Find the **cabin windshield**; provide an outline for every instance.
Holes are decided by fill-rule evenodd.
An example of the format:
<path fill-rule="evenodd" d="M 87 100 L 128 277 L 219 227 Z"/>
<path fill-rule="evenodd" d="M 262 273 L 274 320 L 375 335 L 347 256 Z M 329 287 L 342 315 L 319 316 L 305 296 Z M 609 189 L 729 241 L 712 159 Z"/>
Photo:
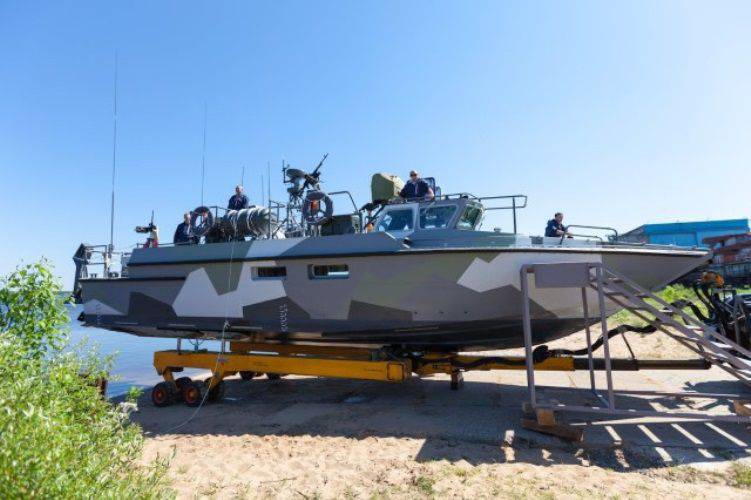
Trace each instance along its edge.
<path fill-rule="evenodd" d="M 404 208 L 402 209 L 393 209 L 386 212 L 380 220 L 376 229 L 378 231 L 396 231 L 413 230 L 413 212 L 411 208 Z"/>
<path fill-rule="evenodd" d="M 456 205 L 437 205 L 425 207 L 420 210 L 420 229 L 444 229 L 448 227 L 457 209 Z"/>
<path fill-rule="evenodd" d="M 456 225 L 457 229 L 472 230 L 477 226 L 478 220 L 481 215 L 482 211 L 479 206 L 472 205 L 468 205 L 465 209 L 462 215 Z"/>

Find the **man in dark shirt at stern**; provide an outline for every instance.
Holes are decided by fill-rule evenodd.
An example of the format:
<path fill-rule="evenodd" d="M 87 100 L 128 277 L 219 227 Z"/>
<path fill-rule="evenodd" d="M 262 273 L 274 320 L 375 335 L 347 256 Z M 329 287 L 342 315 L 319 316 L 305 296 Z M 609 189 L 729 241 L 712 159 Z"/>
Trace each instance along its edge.
<path fill-rule="evenodd" d="M 243 209 L 248 208 L 249 204 L 248 198 L 243 192 L 243 186 L 237 185 L 235 189 L 235 193 L 229 200 L 227 209 L 232 210 L 239 210 Z"/>
<path fill-rule="evenodd" d="M 173 243 L 177 245 L 194 244 L 198 243 L 198 238 L 193 235 L 191 224 L 191 214 L 187 211 L 184 215 L 184 221 L 177 226 L 173 239 Z"/>
<path fill-rule="evenodd" d="M 545 237 L 558 237 L 567 236 L 568 234 L 567 228 L 563 224 L 563 214 L 559 212 L 554 214 L 554 218 L 548 221 L 545 232 Z"/>

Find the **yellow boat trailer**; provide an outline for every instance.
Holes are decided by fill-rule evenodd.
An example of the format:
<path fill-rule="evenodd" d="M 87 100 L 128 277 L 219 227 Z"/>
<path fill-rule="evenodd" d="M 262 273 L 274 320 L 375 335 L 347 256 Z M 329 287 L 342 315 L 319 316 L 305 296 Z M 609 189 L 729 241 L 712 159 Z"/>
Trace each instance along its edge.
<path fill-rule="evenodd" d="M 413 376 L 427 376 L 437 374 L 451 375 L 451 389 L 458 389 L 463 381 L 463 372 L 481 370 L 525 370 L 525 358 L 520 356 L 505 357 L 438 352 L 430 352 L 407 356 L 397 356 L 385 351 L 361 348 L 306 345 L 294 345 L 230 341 L 228 350 L 216 351 L 167 350 L 154 353 L 154 365 L 158 374 L 165 379 L 152 389 L 152 401 L 157 406 L 166 406 L 180 400 L 190 406 L 198 406 L 205 400 L 213 402 L 222 398 L 224 390 L 223 379 L 238 374 L 246 381 L 264 373 L 272 380 L 288 374 L 366 380 L 400 383 Z M 706 364 L 699 360 L 665 361 L 643 361 L 623 359 L 612 360 L 614 369 L 634 371 L 639 369 L 706 368 Z M 534 364 L 536 371 L 572 371 L 587 368 L 587 359 L 569 356 L 549 357 Z M 187 377 L 175 378 L 175 374 L 186 368 L 208 370 L 213 374 L 202 383 L 197 383 Z"/>

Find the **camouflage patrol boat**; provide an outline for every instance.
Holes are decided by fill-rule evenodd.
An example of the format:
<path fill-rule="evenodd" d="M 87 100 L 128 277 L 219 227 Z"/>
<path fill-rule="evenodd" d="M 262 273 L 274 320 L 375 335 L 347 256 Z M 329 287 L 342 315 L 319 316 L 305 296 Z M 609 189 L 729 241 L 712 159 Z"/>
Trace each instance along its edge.
<path fill-rule="evenodd" d="M 709 260 L 707 250 L 618 243 L 617 239 L 533 237 L 478 229 L 486 210 L 511 209 L 514 214 L 527 203 L 524 196 L 480 198 L 470 194 L 442 195 L 437 187 L 434 201 L 377 201 L 349 214 L 333 215 L 331 197 L 345 192 L 323 194 L 315 174 L 284 170 L 291 202 L 256 209 L 256 230 L 250 229 L 252 214 L 218 214 L 200 224 L 196 218 L 208 210 L 205 206 L 194 211 L 195 229 L 207 241 L 201 244 L 137 248 L 124 256 L 121 272 L 106 271 L 101 277 L 87 272 L 97 248 L 83 245 L 77 254 L 76 289 L 84 310 L 80 319 L 86 325 L 143 336 L 185 338 L 251 340 L 257 342 L 308 343 L 443 350 L 470 350 L 522 347 L 520 268 L 526 263 L 599 262 L 652 290 L 663 286 Z M 565 289 L 537 289 L 529 284 L 535 344 L 563 337 L 581 329 L 580 295 Z M 297 208 L 304 214 L 298 223 L 288 215 Z M 274 209 L 286 208 L 288 216 L 274 215 Z M 608 315 L 617 311 L 615 304 L 606 303 Z M 112 249 L 102 251 L 106 261 Z"/>

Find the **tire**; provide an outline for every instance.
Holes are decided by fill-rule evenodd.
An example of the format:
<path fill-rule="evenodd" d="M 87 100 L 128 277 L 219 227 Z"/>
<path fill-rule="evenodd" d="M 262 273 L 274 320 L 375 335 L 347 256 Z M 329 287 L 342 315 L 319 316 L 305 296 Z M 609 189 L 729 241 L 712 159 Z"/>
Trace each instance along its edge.
<path fill-rule="evenodd" d="M 239 371 L 241 379 L 246 381 L 251 380 L 257 375 L 255 372 L 249 371 Z"/>
<path fill-rule="evenodd" d="M 166 382 L 160 382 L 153 387 L 151 393 L 151 400 L 153 404 L 157 407 L 164 407 L 169 405 L 173 403 L 174 399 L 173 391 L 171 385 Z"/>
<path fill-rule="evenodd" d="M 182 393 L 182 397 L 185 404 L 190 407 L 196 407 L 200 405 L 203 399 L 204 394 L 202 385 L 192 381 L 184 386 Z"/>
<path fill-rule="evenodd" d="M 182 394 L 184 387 L 191 383 L 192 383 L 192 379 L 189 377 L 181 377 L 176 380 L 175 381 L 175 385 L 177 389 L 178 393 L 177 392 L 176 399 L 182 400 Z"/>
<path fill-rule="evenodd" d="M 270 380 L 278 380 L 282 378 L 285 374 L 271 373 L 266 373 L 266 377 Z"/>
<path fill-rule="evenodd" d="M 207 398 L 208 402 L 217 402 L 224 398 L 225 390 L 225 385 L 224 381 L 221 381 L 211 389 L 208 388 L 212 379 L 210 378 L 205 380 L 204 385 L 204 390 L 209 390 Z"/>

